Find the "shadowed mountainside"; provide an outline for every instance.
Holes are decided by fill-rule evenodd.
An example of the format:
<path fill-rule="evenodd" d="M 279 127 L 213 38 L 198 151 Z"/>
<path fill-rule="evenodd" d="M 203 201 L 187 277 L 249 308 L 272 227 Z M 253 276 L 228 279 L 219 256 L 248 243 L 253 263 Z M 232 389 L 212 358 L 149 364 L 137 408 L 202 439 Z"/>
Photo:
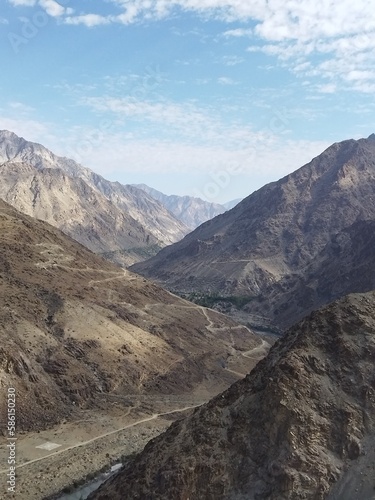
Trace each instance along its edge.
<path fill-rule="evenodd" d="M 119 500 L 125 497 L 130 500 L 187 500 L 193 498 L 199 500 L 324 500 L 371 500 L 374 494 L 375 390 L 374 358 L 375 354 L 375 292 L 351 295 L 315 312 L 290 329 L 285 336 L 274 345 L 266 358 L 262 360 L 248 376 L 195 411 L 193 415 L 175 423 L 163 434 L 152 440 L 138 456 L 89 498 L 93 500 Z"/>
<path fill-rule="evenodd" d="M 268 299 L 262 299 L 259 303 L 257 299 L 244 307 L 244 311 L 266 315 L 283 328 L 290 326 L 313 310 L 319 307 L 347 294 L 370 291 L 375 289 L 375 220 L 356 222 L 332 237 L 332 239 L 301 273 L 290 274 L 269 288 L 264 295 Z"/>

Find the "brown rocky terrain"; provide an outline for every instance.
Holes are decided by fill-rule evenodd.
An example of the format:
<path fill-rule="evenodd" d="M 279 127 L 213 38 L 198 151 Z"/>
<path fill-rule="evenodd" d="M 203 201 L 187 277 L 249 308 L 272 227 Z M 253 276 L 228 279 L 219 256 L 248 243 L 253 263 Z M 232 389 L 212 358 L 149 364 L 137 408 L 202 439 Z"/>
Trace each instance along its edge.
<path fill-rule="evenodd" d="M 271 349 L 267 357 L 258 363 L 251 373 L 206 404 L 196 409 L 192 415 L 174 423 L 165 433 L 150 441 L 142 452 L 96 492 L 89 496 L 90 500 L 186 500 L 190 499 L 205 500 L 323 500 L 373 500 L 375 493 L 375 457 L 374 453 L 375 431 L 375 291 L 364 294 L 350 295 L 311 314 L 292 328 Z"/>
<path fill-rule="evenodd" d="M 284 320 L 273 315 L 273 310 L 283 303 L 282 293 L 288 288 L 286 280 L 300 276 L 312 295 L 321 295 L 313 278 L 309 280 L 307 273 L 312 277 L 318 272 L 322 274 L 328 249 L 338 235 L 356 223 L 375 220 L 375 134 L 366 139 L 349 140 L 334 144 L 307 165 L 278 181 L 265 186 L 248 197 L 231 210 L 207 222 L 178 242 L 162 250 L 155 256 L 146 261 L 133 265 L 132 270 L 156 281 L 169 289 L 186 296 L 193 293 L 209 296 L 215 295 L 248 298 L 247 313 L 266 317 L 266 321 L 276 319 L 276 326 L 285 326 Z M 345 264 L 354 274 L 359 258 L 351 252 L 352 261 Z M 289 307 L 290 324 L 301 316 L 301 310 L 292 311 Z M 333 291 L 326 294 L 329 301 L 338 296 Z M 359 291 L 340 284 L 344 292 Z M 317 307 L 324 301 L 316 302 Z"/>
<path fill-rule="evenodd" d="M 264 314 L 271 318 L 273 323 L 285 328 L 290 326 L 313 310 L 340 297 L 353 293 L 375 290 L 375 220 L 357 221 L 347 228 L 333 236 L 332 239 L 301 273 L 295 273 L 288 275 L 277 283 L 269 287 L 265 294 L 266 300 L 254 300 L 242 309 L 255 313 Z"/>
<path fill-rule="evenodd" d="M 72 160 L 57 156 L 41 145 L 27 141 L 8 131 L 0 131 L 0 197 L 18 209 L 34 217 L 44 220 L 57 227 L 96 253 L 104 254 L 109 259 L 124 265 L 128 265 L 153 255 L 164 246 L 179 240 L 190 230 L 178 220 L 157 201 L 142 190 L 115 182 L 110 182 Z"/>
<path fill-rule="evenodd" d="M 142 449 L 147 441 L 169 426 L 172 420 L 204 402 L 243 376 L 264 356 L 269 344 L 244 327 L 235 323 L 227 317 L 181 299 L 138 276 L 103 259 L 47 223 L 27 216 L 0 200 L 0 486 L 1 492 L 5 491 L 8 465 L 6 397 L 8 387 L 16 390 L 17 479 L 16 498 L 20 500 L 38 500 L 65 490 L 119 461 L 121 457 Z"/>
<path fill-rule="evenodd" d="M 141 248 L 147 256 L 147 249 L 153 246 L 160 249 L 162 244 L 139 223 L 125 212 L 118 209 L 107 199 L 99 194 L 81 179 L 74 179 L 60 169 L 47 168 L 37 171 L 30 164 L 7 162 L 0 167 L 1 184 L 0 189 L 0 197 L 24 213 L 52 224 L 94 252 L 103 254 L 112 251 L 115 256 L 122 255 L 121 263 L 132 263 L 138 261 Z M 122 250 L 121 255 L 118 249 Z"/>
<path fill-rule="evenodd" d="M 185 394 L 200 390 L 200 397 L 215 393 L 238 378 L 224 368 L 233 356 L 250 349 L 260 343 L 255 335 L 224 316 L 192 304 L 172 295 L 153 284 L 97 256 L 47 223 L 31 219 L 0 200 L 0 387 L 16 387 L 18 398 L 17 426 L 19 430 L 44 429 L 70 417 L 75 408 L 100 408 L 106 394 L 124 396 L 128 394 Z M 4 398 L 1 399 L 1 414 L 4 419 Z"/>

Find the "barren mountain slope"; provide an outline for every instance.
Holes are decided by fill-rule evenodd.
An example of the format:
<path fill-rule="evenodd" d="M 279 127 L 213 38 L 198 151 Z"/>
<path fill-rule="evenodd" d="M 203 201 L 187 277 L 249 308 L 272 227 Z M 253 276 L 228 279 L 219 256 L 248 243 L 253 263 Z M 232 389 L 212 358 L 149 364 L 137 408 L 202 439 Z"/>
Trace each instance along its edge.
<path fill-rule="evenodd" d="M 83 169 L 81 166 L 81 170 L 77 170 L 76 176 L 82 178 L 92 187 L 98 190 L 119 209 L 126 212 L 141 224 L 148 231 L 161 242 L 162 246 L 168 245 L 180 240 L 190 231 L 189 227 L 176 217 L 159 202 L 142 190 L 130 185 L 124 185 L 118 182 L 112 182 L 105 179 L 101 176 L 88 169 Z"/>
<path fill-rule="evenodd" d="M 353 293 L 370 291 L 375 289 L 375 220 L 356 222 L 332 237 L 332 239 L 301 273 L 290 274 L 277 283 L 270 286 L 265 292 L 262 300 L 255 299 L 247 304 L 243 309 L 253 315 L 257 314 L 271 318 L 273 323 L 282 328 L 289 327 L 313 310 L 338 298 Z"/>
<path fill-rule="evenodd" d="M 175 292 L 188 294 L 192 292 L 209 295 L 246 297 L 250 300 L 256 299 L 255 303 L 249 302 L 247 308 L 249 313 L 254 312 L 275 319 L 269 299 L 271 293 L 275 302 L 284 299 L 275 295 L 282 292 L 288 287 L 288 277 L 307 279 L 304 273 L 312 271 L 310 267 L 314 261 L 314 272 L 319 272 L 320 260 L 324 258 L 322 251 L 333 242 L 337 234 L 358 222 L 375 220 L 375 134 L 367 139 L 350 140 L 335 144 L 302 168 L 278 181 L 265 186 L 241 202 L 231 210 L 205 223 L 179 242 L 164 249 L 147 261 L 135 264 L 132 270 L 155 280 Z M 353 255 L 353 261 L 345 263 L 347 268 L 355 269 L 358 263 Z M 359 291 L 356 287 L 352 289 L 341 284 L 344 292 Z M 298 316 L 299 311 L 289 319 L 292 323 Z M 313 280 L 305 285 L 314 289 Z M 295 313 L 289 309 L 288 314 Z"/>
<path fill-rule="evenodd" d="M 37 171 L 30 164 L 7 162 L 0 167 L 0 197 L 22 212 L 47 222 L 58 228 L 94 252 L 99 253 L 113 252 L 116 256 L 122 251 L 118 261 L 123 264 L 130 264 L 139 260 L 139 253 L 143 250 L 146 255 L 151 244 L 160 249 L 160 242 L 139 223 L 125 212 L 120 210 L 96 190 L 92 188 L 80 178 L 74 178 L 66 174 L 63 170 L 56 168 L 45 168 Z"/>
<path fill-rule="evenodd" d="M 197 389 L 206 394 L 216 393 L 237 378 L 224 367 L 231 359 L 261 342 L 248 330 L 234 323 L 226 317 L 182 300 L 139 277 L 102 259 L 45 222 L 34 220 L 0 200 L 0 384 L 4 387 L 15 387 L 17 391 L 17 430 L 44 428 L 69 417 L 75 408 L 98 408 L 105 405 L 106 394 L 125 396 L 129 394 L 173 394 L 192 393 Z M 5 398 L 1 399 L 1 413 L 4 417 Z M 257 361 L 246 360 L 253 364 Z"/>
<path fill-rule="evenodd" d="M 86 211 L 85 200 L 86 192 L 90 190 L 91 198 L 97 199 L 92 205 L 92 210 L 98 212 L 96 216 L 104 219 L 108 230 L 106 235 L 102 233 L 102 227 L 95 227 L 96 237 L 100 241 L 97 247 L 95 238 L 88 247 L 97 252 L 111 252 L 110 257 L 120 263 L 128 264 L 152 255 L 162 247 L 181 239 L 189 230 L 157 201 L 142 190 L 107 180 L 70 159 L 57 156 L 41 145 L 27 141 L 8 131 L 0 131 L 0 165 L 1 197 L 16 207 L 38 218 L 41 211 L 49 211 L 51 203 L 57 219 L 64 220 L 66 207 L 74 200 L 76 211 Z M 28 185 L 19 175 L 26 165 L 33 167 L 29 172 L 35 178 L 34 183 L 43 182 L 41 178 L 46 169 L 60 170 L 69 179 L 69 187 L 65 185 L 63 197 L 60 186 L 51 184 L 42 199 L 35 198 L 35 188 L 33 184 Z M 80 226 L 78 240 L 85 245 L 87 239 L 91 239 L 92 228 L 88 220 Z M 124 234 L 115 242 L 110 233 L 114 234 L 119 231 L 119 216 L 126 217 L 120 229 Z M 57 224 L 59 228 L 76 238 L 75 229 Z M 56 218 L 46 218 L 48 222 L 56 225 Z M 129 238 L 124 237 L 127 231 L 132 232 Z M 134 252 L 129 252 L 129 248 L 134 248 Z M 134 237 L 139 231 L 139 238 Z M 77 199 L 76 192 L 80 193 Z"/>
<path fill-rule="evenodd" d="M 139 455 L 116 476 L 89 498 L 93 500 L 142 500 L 201 500 L 321 500 L 370 500 L 374 498 L 375 384 L 374 360 L 375 354 L 375 292 L 346 297 L 312 314 L 290 329 L 284 338 L 278 341 L 267 355 L 246 378 L 236 383 L 226 391 L 195 411 L 193 415 L 175 423 L 163 434 L 151 441 Z"/>
<path fill-rule="evenodd" d="M 139 184 L 134 186 L 144 191 L 161 203 L 172 213 L 192 230 L 198 227 L 198 226 L 220 214 L 224 213 L 228 209 L 224 206 L 219 204 L 208 202 L 196 197 L 187 196 L 167 195 L 144 184 Z"/>

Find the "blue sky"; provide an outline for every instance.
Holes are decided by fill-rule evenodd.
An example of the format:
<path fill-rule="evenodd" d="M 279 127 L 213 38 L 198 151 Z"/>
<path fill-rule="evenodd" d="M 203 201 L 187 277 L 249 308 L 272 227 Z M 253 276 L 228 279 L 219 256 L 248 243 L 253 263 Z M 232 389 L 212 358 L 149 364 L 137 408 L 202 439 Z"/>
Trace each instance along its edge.
<path fill-rule="evenodd" d="M 0 54 L 2 65 L 0 84 L 0 128 L 12 130 L 27 139 L 39 142 L 59 154 L 73 158 L 110 179 L 126 183 L 145 183 L 167 193 L 196 195 L 219 203 L 245 196 L 266 183 L 279 178 L 309 161 L 332 143 L 349 138 L 366 137 L 375 131 L 375 13 L 370 0 L 332 2 L 328 0 L 130 0 L 2 0 L 0 11 Z"/>

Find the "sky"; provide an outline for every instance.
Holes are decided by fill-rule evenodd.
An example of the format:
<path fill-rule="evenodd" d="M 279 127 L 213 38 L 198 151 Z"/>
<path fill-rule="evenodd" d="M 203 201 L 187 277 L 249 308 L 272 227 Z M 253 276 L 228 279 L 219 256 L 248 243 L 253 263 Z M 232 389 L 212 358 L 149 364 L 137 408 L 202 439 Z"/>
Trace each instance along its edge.
<path fill-rule="evenodd" d="M 276 180 L 304 165 L 334 142 L 368 136 L 375 131 L 375 11 L 372 0 L 250 0 L 1 0 L 0 7 L 0 127 L 44 145 L 57 154 L 72 158 L 109 179 L 125 183 L 145 183 L 167 194 L 189 195 L 220 203 L 246 196 L 266 183 Z"/>

